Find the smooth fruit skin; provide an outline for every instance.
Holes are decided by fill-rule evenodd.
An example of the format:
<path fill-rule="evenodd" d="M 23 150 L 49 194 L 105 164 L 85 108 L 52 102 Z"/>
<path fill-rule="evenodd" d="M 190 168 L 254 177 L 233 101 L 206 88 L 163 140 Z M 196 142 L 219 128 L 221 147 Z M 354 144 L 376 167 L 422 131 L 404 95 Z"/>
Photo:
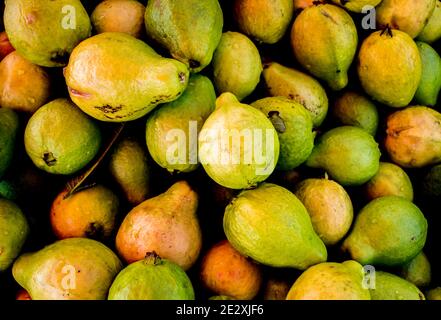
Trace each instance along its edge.
<path fill-rule="evenodd" d="M 206 254 L 203 259 L 201 267 L 200 276 L 202 282 L 206 288 L 217 294 L 231 297 L 238 300 L 252 300 L 258 294 L 262 280 L 262 276 L 260 267 L 250 260 L 244 257 L 231 246 L 228 241 L 224 240 L 212 247 Z"/>
<path fill-rule="evenodd" d="M 427 44 L 423 42 L 416 42 L 421 56 L 422 62 L 422 76 L 421 81 L 417 90 L 414 98 L 417 103 L 422 105 L 431 106 L 435 106 L 437 102 L 440 90 L 441 90 L 441 58 L 439 54 L 432 47 Z"/>
<path fill-rule="evenodd" d="M 351 226 L 353 218 L 353 208 L 351 200 L 344 188 L 334 181 L 326 179 L 306 179 L 297 185 L 294 193 L 304 205 L 309 213 L 314 230 L 326 245 L 334 245 L 345 236 Z"/>
<path fill-rule="evenodd" d="M 403 107 L 408 106 L 415 94 L 420 82 L 422 73 L 422 61 L 417 46 L 410 36 L 401 31 L 393 29 L 374 32 L 365 39 L 361 46 L 358 57 L 358 64 L 357 68 L 360 81 L 363 88 L 373 99 L 392 107 Z"/>
<path fill-rule="evenodd" d="M 358 41 L 358 37 L 355 25 L 350 15 L 343 9 L 337 6 L 328 4 L 318 4 L 303 10 L 296 19 L 291 30 L 291 42 L 295 56 L 298 62 L 311 73 L 318 78 L 326 82 L 332 89 L 337 91 L 342 89 L 348 85 L 348 77 L 347 73 L 355 55 Z"/>
<path fill-rule="evenodd" d="M 164 47 L 169 50 L 171 56 L 187 65 L 192 72 L 196 73 L 200 71 L 210 64 L 215 50 L 218 45 L 221 38 L 223 25 L 223 14 L 220 6 L 218 0 L 188 0 L 184 1 L 168 0 L 152 0 L 147 3 L 145 14 L 145 23 L 147 35 Z"/>
<path fill-rule="evenodd" d="M 116 255 L 107 247 L 103 244 L 94 240 L 83 238 L 72 238 L 58 241 L 34 253 L 23 254 L 14 263 L 12 272 L 15 280 L 29 293 L 33 300 L 105 300 L 109 289 L 115 277 L 122 268 L 122 264 Z"/>
<path fill-rule="evenodd" d="M 282 187 L 268 183 L 263 183 L 258 188 L 244 191 L 228 205 L 225 211 L 223 222 L 224 231 L 230 244 L 243 255 L 249 257 L 262 264 L 274 267 L 288 267 L 303 270 L 314 264 L 326 261 L 327 257 L 326 247 L 314 231 L 306 209 L 293 193 Z"/>
<path fill-rule="evenodd" d="M 14 203 L 8 200 L 0 198 L 0 273 L 4 271 L 10 267 L 15 259 L 20 253 L 23 246 L 29 233 L 29 226 L 25 216 L 19 207 Z"/>
<path fill-rule="evenodd" d="M 21 57 L 16 50 L 4 58 L 0 64 L 0 106 L 4 108 L 10 108 L 19 111 L 34 113 L 40 107 L 46 103 L 49 97 L 50 91 L 50 80 L 48 75 L 43 68 L 32 63 Z"/>
<path fill-rule="evenodd" d="M 121 32 L 126 33 L 136 38 L 140 38 L 144 30 L 144 20 L 145 6 L 140 2 L 132 0 L 106 0 L 99 3 L 92 13 L 91 17 L 91 21 L 97 33 L 112 32 Z"/>
<path fill-rule="evenodd" d="M 392 163 L 380 162 L 380 166 L 376 175 L 364 185 L 365 194 L 369 200 L 371 200 L 385 196 L 400 196 L 411 201 L 413 201 L 414 194 L 411 180 L 405 171 L 400 167 Z"/>
<path fill-rule="evenodd" d="M 400 273 L 401 277 L 419 287 L 425 287 L 429 285 L 431 281 L 431 265 L 427 257 L 424 252 L 420 252 L 417 256 L 407 263 L 402 267 Z"/>
<path fill-rule="evenodd" d="M 260 42 L 272 44 L 277 42 L 284 36 L 293 16 L 293 10 L 294 8 L 292 0 L 234 0 L 234 16 L 240 30 L 244 33 Z"/>
<path fill-rule="evenodd" d="M 350 126 L 345 126 L 332 129 L 319 137 L 313 150 L 310 156 L 306 162 L 306 165 L 313 168 L 322 168 L 337 182 L 343 186 L 351 186 L 362 185 L 372 178 L 377 172 L 379 167 L 380 151 L 377 143 L 371 135 L 361 128 Z"/>
<path fill-rule="evenodd" d="M 197 146 L 192 143 L 197 141 L 198 135 L 204 123 L 215 108 L 216 94 L 212 83 L 209 78 L 194 73 L 190 78 L 188 86 L 186 90 L 181 97 L 174 101 L 163 105 L 152 113 L 147 120 L 146 127 L 146 141 L 149 152 L 156 163 L 161 167 L 171 172 L 191 172 L 195 170 L 200 166 L 197 157 Z M 194 125 L 198 131 L 194 133 Z"/>
<path fill-rule="evenodd" d="M 101 185 L 96 185 L 73 194 L 66 198 L 68 191 L 64 190 L 57 196 L 52 205 L 50 212 L 50 217 L 52 228 L 58 239 L 78 237 L 85 237 L 99 240 L 103 240 L 110 237 L 114 229 L 119 206 L 119 199 L 111 190 Z"/>
<path fill-rule="evenodd" d="M 152 110 L 159 104 L 175 100 L 183 93 L 188 84 L 189 72 L 186 66 L 177 60 L 162 57 L 144 42 L 124 33 L 117 33 L 107 32 L 92 37 L 82 42 L 73 50 L 64 73 L 70 96 L 73 102 L 81 108 L 84 112 L 101 121 L 114 122 L 122 122 L 134 120 L 144 116 Z"/>
<path fill-rule="evenodd" d="M 340 125 L 356 126 L 365 130 L 373 136 L 376 134 L 379 122 L 379 116 L 377 108 L 373 102 L 363 95 L 352 91 L 347 91 L 337 99 L 332 109 L 332 115 Z"/>
<path fill-rule="evenodd" d="M 370 8 L 375 7 L 379 4 L 380 4 L 382 0 L 332 0 L 332 2 L 341 6 L 352 12 L 361 13 L 362 13 L 364 8 Z"/>
<path fill-rule="evenodd" d="M 293 101 L 283 97 L 269 97 L 254 102 L 250 105 L 261 111 L 270 119 L 278 133 L 280 148 L 279 159 L 276 167 L 281 170 L 291 170 L 299 166 L 306 161 L 311 153 L 314 146 L 314 137 L 312 120 L 307 110 L 301 105 Z"/>
<path fill-rule="evenodd" d="M 47 172 L 54 174 L 70 175 L 78 171 L 88 164 L 95 156 L 99 150 L 101 143 L 101 134 L 97 125 L 70 101 L 66 99 L 57 99 L 43 106 L 37 110 L 30 119 L 26 127 L 24 140 L 27 153 L 35 165 L 39 168 Z"/>
<path fill-rule="evenodd" d="M 214 54 L 212 63 L 213 69 L 213 80 L 218 93 L 231 92 L 241 101 L 253 92 L 260 80 L 260 76 L 263 68 L 259 52 L 257 48 L 251 40 L 243 34 L 236 32 L 227 32 L 222 35 L 221 40 Z"/>
<path fill-rule="evenodd" d="M 395 275 L 385 272 L 379 271 L 375 271 L 375 289 L 369 289 L 371 296 L 372 300 L 425 300 L 424 294 L 412 283 Z"/>
<path fill-rule="evenodd" d="M 216 101 L 216 109 L 205 122 L 199 136 L 199 158 L 207 174 L 217 183 L 225 187 L 233 189 L 244 189 L 252 187 L 267 179 L 275 169 L 279 156 L 279 139 L 272 123 L 262 112 L 246 104 L 240 103 L 232 93 L 223 93 Z"/>
<path fill-rule="evenodd" d="M 185 270 L 189 269 L 196 261 L 200 253 L 202 239 L 200 227 L 196 215 L 198 204 L 198 196 L 185 181 L 180 181 L 171 186 L 166 192 L 154 198 L 148 199 L 130 211 L 120 226 L 116 239 L 116 247 L 119 254 L 128 264 L 143 259 L 146 253 L 156 251 L 160 256 L 177 264 Z"/>
<path fill-rule="evenodd" d="M 304 73 L 294 69 L 283 66 L 275 62 L 272 62 L 265 65 L 263 76 L 268 93 L 273 97 L 282 96 L 291 99 L 299 103 L 310 113 L 314 128 L 315 127 L 319 127 L 326 117 L 328 110 L 328 98 L 325 91 L 319 82 L 312 77 Z"/>
<path fill-rule="evenodd" d="M 132 263 L 121 271 L 115 279 L 109 291 L 108 300 L 194 300 L 195 296 L 192 284 L 185 272 L 176 264 L 159 257 L 154 253 L 148 253 L 145 259 Z"/>
<path fill-rule="evenodd" d="M 386 196 L 372 201 L 365 206 L 356 217 L 353 229 L 343 244 L 343 249 L 349 252 L 352 258 L 364 265 L 369 264 L 391 266 L 403 265 L 416 256 L 423 249 L 427 235 L 427 221 L 420 209 L 411 202 L 401 197 L 393 196 Z"/>
<path fill-rule="evenodd" d="M 6 31 L 10 41 L 15 49 L 26 59 L 35 64 L 47 67 L 60 67 L 66 65 L 68 56 L 77 45 L 80 42 L 90 36 L 92 28 L 88 14 L 79 0 L 7 0 L 5 3 L 4 22 Z"/>
<path fill-rule="evenodd" d="M 363 267 L 358 263 L 354 261 L 346 261 L 342 263 L 321 263 L 311 267 L 301 274 L 301 275 L 295 282 L 291 288 L 287 296 L 286 300 L 370 300 L 371 297 L 368 289 L 363 288 Z"/>
<path fill-rule="evenodd" d="M 10 165 L 13 157 L 14 151 L 15 142 L 18 131 L 19 126 L 19 122 L 18 115 L 14 111 L 10 109 L 0 108 L 0 178 L 1 178 Z"/>
<path fill-rule="evenodd" d="M 423 106 L 414 106 L 394 113 L 387 118 L 387 122 L 386 137 L 384 145 L 386 150 L 393 162 L 405 168 L 419 168 L 434 164 L 441 162 L 441 114 L 433 109 Z"/>
<path fill-rule="evenodd" d="M 137 141 L 133 139 L 127 138 L 122 140 L 116 145 L 109 162 L 109 171 L 122 190 L 129 203 L 135 206 L 147 199 L 150 193 L 151 183 L 150 170 L 148 160 L 147 150 Z"/>
<path fill-rule="evenodd" d="M 409 34 L 410 37 L 415 38 L 423 29 L 433 12 L 436 4 L 436 0 L 420 0 L 416 1 L 412 0 L 383 0 L 376 9 L 377 24 L 380 29 L 389 26 L 394 29 L 398 29 Z"/>
<path fill-rule="evenodd" d="M 441 1 L 437 0 L 435 8 L 427 23 L 423 29 L 418 36 L 417 40 L 425 42 L 430 44 L 436 41 L 441 38 Z"/>

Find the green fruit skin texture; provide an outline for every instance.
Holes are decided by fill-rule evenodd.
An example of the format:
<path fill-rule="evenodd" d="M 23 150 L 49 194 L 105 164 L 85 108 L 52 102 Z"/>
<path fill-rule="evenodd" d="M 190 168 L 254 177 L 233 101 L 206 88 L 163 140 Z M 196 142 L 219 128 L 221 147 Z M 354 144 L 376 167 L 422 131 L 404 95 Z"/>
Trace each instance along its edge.
<path fill-rule="evenodd" d="M 262 65 L 260 55 L 258 50 L 254 44 L 249 38 L 242 34 L 237 32 L 227 32 L 222 35 L 221 40 L 214 54 L 212 63 L 213 67 L 214 82 L 217 90 L 220 93 L 229 92 L 234 94 L 240 101 L 252 93 L 260 81 L 260 77 L 262 70 Z"/>
<path fill-rule="evenodd" d="M 176 59 L 186 64 L 192 71 L 196 73 L 200 71 L 210 64 L 215 50 L 218 45 L 222 35 L 223 21 L 223 14 L 220 6 L 218 0 L 188 0 L 184 1 L 176 0 L 152 0 L 147 3 L 145 15 L 145 25 L 148 36 L 170 51 L 170 54 Z"/>
<path fill-rule="evenodd" d="M 390 195 L 400 196 L 413 202 L 414 195 L 412 183 L 406 172 L 400 167 L 392 163 L 380 162 L 380 166 L 376 175 L 364 185 L 368 200 L 371 200 L 385 196 L 392 196 Z"/>
<path fill-rule="evenodd" d="M 235 20 L 239 27 L 244 33 L 258 41 L 269 44 L 273 44 L 280 41 L 290 24 L 293 16 L 294 4 L 292 0 L 234 0 L 234 14 Z"/>
<path fill-rule="evenodd" d="M 375 289 L 370 289 L 370 292 L 372 300 L 425 300 L 424 294 L 412 283 L 395 275 L 385 272 L 379 271 L 375 271 Z"/>
<path fill-rule="evenodd" d="M 13 156 L 16 137 L 19 125 L 19 120 L 17 114 L 13 110 L 4 108 L 0 108 L 0 179 L 8 168 L 11 163 Z"/>
<path fill-rule="evenodd" d="M 122 122 L 134 120 L 144 116 L 152 110 L 159 104 L 176 100 L 184 91 L 188 85 L 189 72 L 186 66 L 177 60 L 164 58 L 159 55 L 149 46 L 144 42 L 124 33 L 102 33 L 86 40 L 77 46 L 70 57 L 68 66 L 65 70 L 65 76 L 71 98 L 84 112 L 101 121 L 116 122 Z"/>
<path fill-rule="evenodd" d="M 31 62 L 38 65 L 48 67 L 56 67 L 65 66 L 69 55 L 78 43 L 90 36 L 92 27 L 88 14 L 79 0 L 6 0 L 5 5 L 4 21 L 6 31 L 10 41 L 14 48 L 25 58 Z M 75 19 L 69 19 L 69 13 L 74 15 Z"/>
<path fill-rule="evenodd" d="M 324 80 L 334 90 L 340 90 L 347 86 L 348 82 L 348 77 L 347 72 L 353 60 L 357 49 L 358 37 L 356 27 L 350 15 L 343 9 L 337 6 L 328 4 L 319 4 L 305 9 L 299 15 L 294 22 L 291 34 L 291 41 L 295 56 L 299 63 L 315 76 L 320 79 Z"/>
<path fill-rule="evenodd" d="M 25 144 L 26 152 L 37 167 L 47 172 L 54 174 L 70 175 L 78 171 L 88 164 L 95 156 L 99 150 L 101 142 L 101 134 L 97 125 L 71 102 L 66 99 L 57 99 L 41 107 L 30 119 L 25 130 Z M 56 160 L 51 163 L 52 157 Z"/>
<path fill-rule="evenodd" d="M 361 84 L 367 94 L 376 100 L 391 107 L 407 107 L 413 98 L 421 80 L 422 70 L 421 56 L 415 43 L 410 36 L 401 31 L 393 29 L 389 32 L 388 30 L 375 32 L 368 36 L 363 42 L 359 51 L 357 70 Z"/>
<path fill-rule="evenodd" d="M 150 169 L 147 161 L 147 153 L 144 147 L 136 141 L 128 138 L 118 143 L 110 159 L 109 170 L 115 180 L 119 185 L 124 193 L 126 198 L 131 204 L 135 206 L 146 200 L 150 192 Z"/>
<path fill-rule="evenodd" d="M 29 233 L 29 225 L 24 215 L 18 206 L 14 203 L 8 200 L 0 198 L 0 272 L 4 271 L 10 267 L 17 256 L 19 255 L 23 245 L 24 244 Z"/>
<path fill-rule="evenodd" d="M 369 264 L 391 266 L 398 266 L 408 262 L 418 254 L 424 246 L 426 240 L 428 224 L 423 214 L 418 207 L 408 200 L 401 197 L 393 196 L 387 196 L 373 200 L 362 209 L 356 218 L 352 232 L 350 234 L 343 243 L 343 249 L 348 251 L 353 259 L 364 265 Z"/>
<path fill-rule="evenodd" d="M 401 276 L 408 281 L 419 287 L 425 287 L 429 285 L 431 281 L 431 266 L 429 261 L 424 253 L 420 252 L 417 256 L 403 266 L 400 273 Z"/>
<path fill-rule="evenodd" d="M 417 40 L 423 41 L 430 44 L 436 41 L 441 38 L 441 1 L 437 0 L 435 8 L 429 20 L 425 26 L 420 34 L 418 35 Z"/>
<path fill-rule="evenodd" d="M 304 270 L 315 264 L 326 261 L 327 257 L 326 247 L 314 231 L 312 225 L 311 220 L 306 209 L 297 197 L 285 188 L 265 182 L 256 189 L 244 191 L 226 207 L 223 223 L 225 233 L 231 245 L 243 255 L 249 257 L 262 264 L 274 267 L 289 267 Z"/>
<path fill-rule="evenodd" d="M 250 104 L 264 113 L 273 123 L 278 134 L 280 146 L 280 150 L 279 159 L 276 167 L 281 170 L 290 170 L 297 167 L 307 160 L 314 146 L 313 124 L 309 113 L 303 106 L 294 101 L 281 97 L 268 97 Z"/>
<path fill-rule="evenodd" d="M 439 165 L 433 166 L 425 176 L 423 179 L 422 188 L 423 186 L 423 194 L 433 198 L 440 197 L 441 197 L 441 164 Z"/>
<path fill-rule="evenodd" d="M 314 127 L 319 127 L 326 117 L 328 110 L 328 98 L 325 91 L 319 82 L 312 77 L 302 72 L 281 65 L 275 62 L 272 62 L 265 66 L 263 73 L 263 77 L 265 81 L 268 92 L 271 96 L 283 96 L 291 99 L 301 104 L 307 109 L 311 116 Z"/>
<path fill-rule="evenodd" d="M 331 177 L 343 186 L 349 186 L 362 185 L 373 177 L 377 172 L 379 168 L 380 151 L 376 142 L 372 136 L 364 130 L 357 127 L 347 126 L 332 129 L 321 136 L 318 140 L 311 154 L 306 163 L 307 166 L 314 168 L 321 168 L 327 171 Z"/>
<path fill-rule="evenodd" d="M 291 288 L 287 296 L 287 300 L 371 300 L 369 290 L 363 288 L 363 267 L 357 262 L 349 260 L 342 263 L 336 263 L 332 262 L 319 264 L 311 267 L 301 274 Z"/>
<path fill-rule="evenodd" d="M 58 241 L 34 253 L 27 253 L 20 256 L 13 265 L 13 277 L 30 295 L 33 300 L 105 300 L 112 282 L 122 267 L 120 260 L 108 247 L 97 241 L 85 238 L 71 238 Z M 74 269 L 75 275 L 70 274 Z M 69 275 L 73 278 L 67 279 Z"/>
<path fill-rule="evenodd" d="M 208 118 L 204 124 L 199 137 L 199 158 L 206 172 L 214 181 L 222 186 L 232 189 L 244 189 L 252 187 L 265 180 L 275 169 L 279 155 L 279 139 L 272 123 L 262 112 L 246 104 L 241 104 L 233 94 L 224 92 L 216 101 L 216 109 Z M 259 140 L 254 137 L 259 134 L 262 136 L 262 145 L 258 145 Z M 262 162 L 254 155 L 259 152 L 262 157 Z M 229 147 L 224 143 L 230 137 Z M 241 148 L 246 144 L 248 148 Z"/>
<path fill-rule="evenodd" d="M 191 76 L 186 90 L 180 98 L 172 102 L 160 106 L 160 109 L 154 111 L 147 121 L 146 128 L 146 140 L 148 149 L 150 154 L 157 164 L 171 172 L 190 172 L 196 170 L 200 164 L 191 162 L 190 157 L 191 148 L 196 147 L 190 144 L 190 121 L 197 122 L 197 129 L 199 133 L 204 123 L 208 117 L 215 109 L 216 94 L 210 79 L 204 76 L 195 74 Z M 170 163 L 167 158 L 167 153 L 176 143 L 175 139 L 169 140 L 169 135 L 172 130 L 181 130 L 185 135 L 185 141 L 183 141 L 185 148 L 185 158 L 183 163 Z M 196 142 L 198 137 L 193 137 Z"/>
<path fill-rule="evenodd" d="M 364 96 L 354 92 L 348 91 L 340 97 L 337 100 L 332 111 L 334 118 L 342 125 L 354 126 L 362 128 L 372 135 L 375 136 L 378 127 L 379 117 L 377 109 L 374 103 Z"/>
<path fill-rule="evenodd" d="M 422 62 L 422 76 L 421 81 L 415 95 L 414 100 L 419 104 L 428 106 L 432 106 L 436 105 L 438 98 L 439 93 L 441 89 L 441 58 L 437 52 L 433 48 L 427 44 L 423 42 L 416 42 L 421 56 Z"/>
<path fill-rule="evenodd" d="M 177 265 L 167 260 L 158 259 L 152 262 L 148 256 L 146 259 L 131 264 L 120 272 L 114 281 L 109 291 L 108 300 L 194 300 L 195 296 L 192 284 L 185 272 Z"/>

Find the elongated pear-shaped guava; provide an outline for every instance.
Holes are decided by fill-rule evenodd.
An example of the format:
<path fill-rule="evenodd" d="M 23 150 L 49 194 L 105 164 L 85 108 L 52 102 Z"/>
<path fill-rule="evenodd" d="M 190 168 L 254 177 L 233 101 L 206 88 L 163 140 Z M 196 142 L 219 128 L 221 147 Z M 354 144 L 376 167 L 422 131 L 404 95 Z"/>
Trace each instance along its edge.
<path fill-rule="evenodd" d="M 314 264 L 326 261 L 327 257 L 327 252 L 324 244 L 314 231 L 310 218 L 306 209 L 296 196 L 285 188 L 269 183 L 264 183 L 255 189 L 243 191 L 226 207 L 223 223 L 225 233 L 231 245 L 243 255 L 250 257 L 260 263 L 274 267 L 289 267 L 303 270 Z"/>
<path fill-rule="evenodd" d="M 146 142 L 150 154 L 157 164 L 170 172 L 190 172 L 196 170 L 199 165 L 197 157 L 197 143 L 198 135 L 205 121 L 215 108 L 216 94 L 212 83 L 209 78 L 194 73 L 190 78 L 188 86 L 186 90 L 181 97 L 172 102 L 162 105 L 149 116 L 146 126 Z"/>
<path fill-rule="evenodd" d="M 313 150 L 310 156 L 306 162 L 306 165 L 313 168 L 319 168 L 323 169 L 335 180 L 344 186 L 357 185 L 364 184 L 376 174 L 379 168 L 380 151 L 377 143 L 370 134 L 361 128 L 350 126 L 345 126 L 332 129 L 319 137 Z"/>
<path fill-rule="evenodd" d="M 148 252 L 155 252 L 159 255 L 177 264 L 185 270 L 189 269 L 197 259 L 202 245 L 201 232 L 196 213 L 198 205 L 198 196 L 185 181 L 180 181 L 171 186 L 167 191 L 153 198 L 147 200 L 131 210 L 127 215 L 121 225 L 116 238 L 116 247 L 120 255 L 128 264 L 143 259 Z"/>
<path fill-rule="evenodd" d="M 437 51 L 427 44 L 423 42 L 416 42 L 421 56 L 422 62 L 422 74 L 421 81 L 417 90 L 414 98 L 417 103 L 422 105 L 431 106 L 435 106 L 437 102 L 439 94 L 441 90 L 441 58 Z"/>
<path fill-rule="evenodd" d="M 427 221 L 419 208 L 408 200 L 401 197 L 393 196 L 385 196 L 374 200 L 367 204 L 360 212 L 357 216 L 352 231 L 343 243 L 343 249 L 348 251 L 353 259 L 364 265 L 369 264 L 391 266 L 402 265 L 416 256 L 423 248 L 426 240 L 427 232 Z"/>
<path fill-rule="evenodd" d="M 97 241 L 85 238 L 71 238 L 58 241 L 34 253 L 23 254 L 14 263 L 12 272 L 15 280 L 29 293 L 33 300 L 105 300 L 109 289 L 115 277 L 122 268 L 122 264 L 116 254 L 103 244 Z"/>
<path fill-rule="evenodd" d="M 71 99 L 86 113 L 98 120 L 112 122 L 124 122 L 134 120 L 144 116 L 152 110 L 159 104 L 176 100 L 184 91 L 188 85 L 189 72 L 185 64 L 173 59 L 163 58 L 144 42 L 124 33 L 109 33 L 105 32 L 88 39 L 78 45 L 71 54 L 68 65 L 65 70 L 65 77 Z"/>
<path fill-rule="evenodd" d="M 284 96 L 297 102 L 304 106 L 310 114 L 313 122 L 314 127 L 319 127 L 326 117 L 328 110 L 328 98 L 325 90 L 317 80 L 310 76 L 304 73 L 294 69 L 286 67 L 276 62 L 272 62 L 265 65 L 263 75 L 268 93 L 272 96 Z"/>
<path fill-rule="evenodd" d="M 356 27 L 350 15 L 343 9 L 337 6 L 329 4 L 319 4 L 307 8 L 302 11 L 296 19 L 293 25 L 291 33 L 291 42 L 294 52 L 296 58 L 300 64 L 315 76 L 325 81 L 334 90 L 342 90 L 348 83 L 348 70 L 356 53 L 358 38 Z"/>
<path fill-rule="evenodd" d="M 221 38 L 223 25 L 223 14 L 220 6 L 218 0 L 188 0 L 184 1 L 170 0 L 152 0 L 147 3 L 145 14 L 145 23 L 147 34 L 150 38 L 154 40 L 167 49 L 174 58 L 182 62 L 188 66 L 192 72 L 199 72 L 210 64 L 215 50 L 218 45 Z"/>

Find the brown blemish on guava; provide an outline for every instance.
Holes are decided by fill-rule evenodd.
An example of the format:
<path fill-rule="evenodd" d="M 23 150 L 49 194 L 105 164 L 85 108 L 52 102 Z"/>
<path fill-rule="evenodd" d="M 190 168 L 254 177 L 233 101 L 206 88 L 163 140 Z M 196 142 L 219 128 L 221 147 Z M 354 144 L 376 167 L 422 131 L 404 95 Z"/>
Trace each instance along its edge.
<path fill-rule="evenodd" d="M 201 64 L 199 64 L 201 63 L 195 60 L 191 59 L 189 61 L 189 65 L 191 69 L 195 69 L 200 67 Z"/>
<path fill-rule="evenodd" d="M 43 159 L 47 166 L 51 167 L 55 165 L 57 161 L 57 160 L 54 156 L 52 152 L 47 152 L 43 154 Z"/>
<path fill-rule="evenodd" d="M 122 105 L 114 106 L 109 105 L 105 105 L 103 106 L 95 106 L 95 109 L 97 109 L 104 113 L 105 114 L 113 114 L 118 112 L 122 110 L 123 106 Z"/>
<path fill-rule="evenodd" d="M 178 74 L 179 80 L 181 83 L 185 83 L 186 81 L 186 77 L 185 73 L 181 72 Z"/>
<path fill-rule="evenodd" d="M 280 115 L 278 111 L 270 111 L 268 114 L 268 116 L 273 125 L 278 133 L 282 133 L 286 132 L 286 126 L 284 121 L 282 117 L 280 117 Z"/>
<path fill-rule="evenodd" d="M 97 239 L 99 240 L 104 238 L 104 229 L 102 225 L 98 223 L 94 222 L 92 223 L 90 223 L 85 233 L 87 237 L 93 239 Z"/>

